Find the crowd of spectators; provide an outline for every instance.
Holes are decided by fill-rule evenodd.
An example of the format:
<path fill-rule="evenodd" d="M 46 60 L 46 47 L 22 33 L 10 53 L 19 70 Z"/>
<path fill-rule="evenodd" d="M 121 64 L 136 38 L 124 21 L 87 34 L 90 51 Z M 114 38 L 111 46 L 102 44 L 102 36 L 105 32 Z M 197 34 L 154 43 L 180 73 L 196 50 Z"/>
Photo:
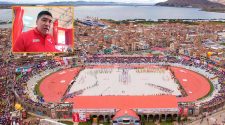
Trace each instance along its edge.
<path fill-rule="evenodd" d="M 33 105 L 35 110 L 35 106 L 38 107 L 48 108 L 50 105 L 46 103 L 41 102 L 41 100 L 39 100 L 36 102 L 31 99 L 28 95 L 25 90 L 27 82 L 30 78 L 48 69 L 52 69 L 59 66 L 59 63 L 55 60 L 51 58 L 41 57 L 36 60 L 32 58 L 27 56 L 22 57 L 24 56 L 22 54 L 14 55 L 11 52 L 11 46 L 10 42 L 11 30 L 7 29 L 0 29 L 0 41 L 1 39 L 0 47 L 1 51 L 0 52 L 0 102 L 0 124 L 4 124 L 5 125 L 13 123 L 20 123 L 21 125 L 21 118 L 13 118 L 11 114 L 11 113 L 15 111 L 15 104 L 18 103 L 22 103 L 24 107 L 25 105 L 26 104 Z M 17 67 L 18 68 L 22 68 L 24 67 L 28 67 L 30 68 L 29 72 L 28 70 L 21 70 L 20 72 L 16 72 Z M 41 99 L 40 97 L 38 98 Z"/>
<path fill-rule="evenodd" d="M 10 120 L 6 121 L 10 118 L 5 118 L 4 116 L 10 117 L 10 112 L 15 110 L 14 107 L 15 103 L 29 104 L 34 106 L 46 108 L 50 107 L 50 105 L 41 102 L 41 99 L 37 102 L 33 101 L 28 95 L 25 90 L 26 86 L 26 82 L 33 76 L 48 69 L 52 69 L 58 66 L 58 62 L 57 64 L 56 61 L 52 60 L 45 61 L 39 61 L 29 60 L 31 61 L 26 61 L 26 63 L 22 63 L 10 61 L 6 63 L 1 63 L 1 76 L 4 78 L 1 83 L 1 98 L 0 102 L 1 110 L 1 115 L 4 117 L 1 117 L 0 121 L 5 124 L 7 124 L 7 122 L 11 122 Z M 16 72 L 16 68 L 26 66 L 28 66 L 28 64 L 31 69 L 29 72 L 27 71 Z M 45 65 L 41 65 L 44 63 L 42 62 L 47 62 L 47 64 Z"/>
<path fill-rule="evenodd" d="M 0 69 L 0 124 L 9 124 L 11 120 L 10 115 L 11 117 L 10 112 L 12 112 L 14 108 L 15 101 L 16 99 L 12 90 L 13 88 L 13 84 L 14 74 L 13 70 L 15 66 L 15 64 L 11 61 L 10 60 L 11 56 L 10 49 L 10 42 L 11 30 L 9 29 L 0 29 Z"/>

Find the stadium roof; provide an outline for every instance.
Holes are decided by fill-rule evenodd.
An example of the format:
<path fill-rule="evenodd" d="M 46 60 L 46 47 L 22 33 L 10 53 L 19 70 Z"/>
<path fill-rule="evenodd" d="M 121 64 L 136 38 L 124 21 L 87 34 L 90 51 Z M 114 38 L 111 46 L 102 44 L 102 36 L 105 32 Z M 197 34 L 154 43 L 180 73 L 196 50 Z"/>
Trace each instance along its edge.
<path fill-rule="evenodd" d="M 134 110 L 128 109 L 121 109 L 123 110 L 119 110 L 113 118 L 114 119 L 116 119 L 123 116 L 131 116 L 139 120 L 140 118 L 139 117 Z"/>
<path fill-rule="evenodd" d="M 73 98 L 66 100 L 67 102 L 71 102 L 71 100 L 74 104 L 73 110 L 74 109 L 129 109 L 148 108 L 178 108 L 178 105 L 176 96 L 170 95 L 158 95 L 154 96 L 77 96 Z"/>

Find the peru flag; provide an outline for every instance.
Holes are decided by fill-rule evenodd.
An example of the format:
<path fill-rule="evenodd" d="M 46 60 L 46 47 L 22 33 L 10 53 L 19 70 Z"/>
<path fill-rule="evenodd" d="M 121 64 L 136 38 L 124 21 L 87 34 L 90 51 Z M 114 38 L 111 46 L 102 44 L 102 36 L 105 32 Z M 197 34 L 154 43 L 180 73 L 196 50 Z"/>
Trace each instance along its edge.
<path fill-rule="evenodd" d="M 72 118 L 73 118 L 73 122 L 79 122 L 80 121 L 79 118 L 79 114 L 77 113 L 73 113 Z"/>
<path fill-rule="evenodd" d="M 13 10 L 15 15 L 14 15 L 13 30 L 13 43 L 15 43 L 15 42 L 22 32 L 23 28 L 23 19 L 24 9 L 23 11 L 22 7 L 16 6 L 12 8 L 14 9 Z"/>

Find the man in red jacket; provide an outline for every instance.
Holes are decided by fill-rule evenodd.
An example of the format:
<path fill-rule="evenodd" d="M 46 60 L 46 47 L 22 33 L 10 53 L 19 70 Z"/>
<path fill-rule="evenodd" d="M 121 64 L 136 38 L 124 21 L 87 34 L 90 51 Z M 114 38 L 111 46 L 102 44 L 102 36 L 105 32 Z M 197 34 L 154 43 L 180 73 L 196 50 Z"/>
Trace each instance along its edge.
<path fill-rule="evenodd" d="M 37 27 L 36 27 L 33 29 L 22 33 L 15 42 L 13 46 L 13 52 L 61 52 L 55 48 L 55 42 L 53 38 L 49 33 L 50 27 L 52 22 L 52 18 L 53 18 L 51 13 L 47 11 L 42 11 L 38 14 L 36 22 Z"/>

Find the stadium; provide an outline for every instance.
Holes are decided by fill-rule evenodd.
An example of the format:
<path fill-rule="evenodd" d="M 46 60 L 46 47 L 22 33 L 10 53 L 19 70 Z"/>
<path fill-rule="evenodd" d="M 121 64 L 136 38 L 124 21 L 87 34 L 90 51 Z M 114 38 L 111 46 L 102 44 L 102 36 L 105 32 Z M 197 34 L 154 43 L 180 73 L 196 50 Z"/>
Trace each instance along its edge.
<path fill-rule="evenodd" d="M 33 76 L 28 82 L 29 88 L 33 88 L 27 90 L 33 101 L 40 102 L 44 102 L 48 105 L 54 103 L 61 104 L 60 108 L 55 110 L 55 114 L 46 109 L 40 108 L 38 111 L 41 115 L 46 114 L 50 115 L 52 118 L 56 117 L 69 117 L 73 114 L 78 117 L 77 122 L 82 122 L 95 119 L 101 123 L 112 120 L 114 124 L 129 123 L 140 124 L 140 121 L 163 121 L 178 120 L 178 117 L 183 116 L 196 116 L 202 113 L 215 110 L 215 109 L 223 107 L 224 103 L 223 96 L 217 96 L 223 88 L 217 81 L 214 74 L 208 71 L 198 63 L 193 63 L 186 57 L 179 57 L 180 60 L 174 57 L 162 57 L 144 56 L 140 57 L 132 56 L 89 56 L 86 61 L 86 65 L 71 67 L 70 62 L 64 58 L 55 62 L 57 66 L 49 71 L 49 69 L 40 74 Z M 35 91 L 33 85 L 41 80 L 39 88 L 42 95 L 42 99 L 32 93 Z M 48 66 L 49 62 L 40 63 L 42 67 Z M 211 104 L 209 103 L 216 99 L 216 103 Z M 66 111 L 64 105 L 68 106 Z"/>

